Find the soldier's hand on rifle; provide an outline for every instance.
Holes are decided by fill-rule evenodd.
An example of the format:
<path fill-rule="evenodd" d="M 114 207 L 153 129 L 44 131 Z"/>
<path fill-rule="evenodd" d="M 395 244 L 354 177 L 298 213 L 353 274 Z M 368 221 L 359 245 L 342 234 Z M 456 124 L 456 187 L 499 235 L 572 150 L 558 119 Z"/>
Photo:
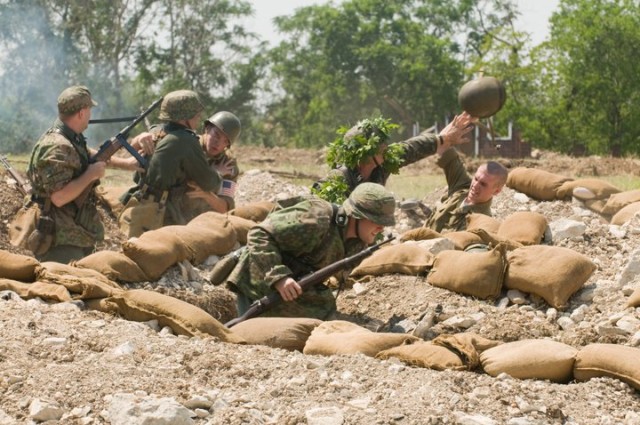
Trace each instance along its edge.
<path fill-rule="evenodd" d="M 103 161 L 97 161 L 97 162 L 90 164 L 85 172 L 90 180 L 93 181 L 101 179 L 105 175 L 107 163 Z"/>
<path fill-rule="evenodd" d="M 277 290 L 284 301 L 292 301 L 299 297 L 303 292 L 303 291 L 299 284 L 293 278 L 289 277 L 284 277 L 274 284 L 274 288 Z"/>
<path fill-rule="evenodd" d="M 137 150 L 142 155 L 152 155 L 155 150 L 155 136 L 151 133 L 147 132 L 143 132 L 132 139 L 131 146 Z"/>

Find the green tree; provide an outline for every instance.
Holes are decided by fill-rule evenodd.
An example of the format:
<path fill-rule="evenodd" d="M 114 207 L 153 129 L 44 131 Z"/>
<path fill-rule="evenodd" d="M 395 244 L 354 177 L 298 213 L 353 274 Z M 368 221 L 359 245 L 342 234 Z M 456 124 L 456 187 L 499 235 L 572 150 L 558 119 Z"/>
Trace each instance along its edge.
<path fill-rule="evenodd" d="M 276 26 L 288 37 L 271 52 L 272 76 L 279 84 L 281 96 L 268 107 L 270 120 L 277 123 L 287 142 L 299 146 L 321 146 L 333 139 L 335 129 L 340 125 L 353 124 L 363 117 L 381 115 L 401 124 L 403 135 L 408 136 L 413 124 L 417 122 L 426 127 L 458 110 L 457 91 L 463 82 L 466 43 L 477 44 L 478 36 L 484 30 L 478 18 L 492 16 L 485 24 L 492 28 L 494 12 L 478 13 L 485 2 L 473 0 L 449 1 L 435 0 L 350 0 L 335 6 L 331 4 L 301 8 L 293 16 L 276 18 Z"/>

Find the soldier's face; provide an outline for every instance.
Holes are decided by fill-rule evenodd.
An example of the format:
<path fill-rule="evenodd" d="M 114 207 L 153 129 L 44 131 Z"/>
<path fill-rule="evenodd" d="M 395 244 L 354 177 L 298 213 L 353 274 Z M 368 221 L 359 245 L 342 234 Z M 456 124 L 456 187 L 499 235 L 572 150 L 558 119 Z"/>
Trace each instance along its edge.
<path fill-rule="evenodd" d="M 214 157 L 218 155 L 223 152 L 230 145 L 229 141 L 227 137 L 220 129 L 213 125 L 210 125 L 205 132 L 204 137 L 206 152 L 209 157 Z"/>
<path fill-rule="evenodd" d="M 481 165 L 478 169 L 475 174 L 471 183 L 469 193 L 466 199 L 469 204 L 477 204 L 489 201 L 495 195 L 500 192 L 500 188 L 498 186 L 496 177 L 495 177 L 488 173 L 485 165 Z"/>
<path fill-rule="evenodd" d="M 379 225 L 367 219 L 359 219 L 357 227 L 357 235 L 359 239 L 363 241 L 366 245 L 370 245 L 374 243 L 378 235 L 384 230 L 384 226 Z"/>

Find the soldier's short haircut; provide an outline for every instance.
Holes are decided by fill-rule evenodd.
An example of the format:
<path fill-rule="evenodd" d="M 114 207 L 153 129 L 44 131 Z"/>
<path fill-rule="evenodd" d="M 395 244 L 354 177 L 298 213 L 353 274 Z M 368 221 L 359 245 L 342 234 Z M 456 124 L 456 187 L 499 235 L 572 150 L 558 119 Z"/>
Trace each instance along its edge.
<path fill-rule="evenodd" d="M 500 188 L 506 183 L 508 175 L 508 171 L 506 167 L 499 163 L 494 161 L 488 161 L 485 165 L 488 174 L 492 175 L 497 179 L 496 182 Z"/>

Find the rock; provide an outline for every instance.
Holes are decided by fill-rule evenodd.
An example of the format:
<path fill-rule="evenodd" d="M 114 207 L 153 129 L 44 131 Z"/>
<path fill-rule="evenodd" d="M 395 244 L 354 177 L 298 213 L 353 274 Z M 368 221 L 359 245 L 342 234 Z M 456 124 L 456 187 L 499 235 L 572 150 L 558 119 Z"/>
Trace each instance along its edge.
<path fill-rule="evenodd" d="M 515 289 L 511 289 L 507 291 L 507 296 L 510 301 L 514 304 L 521 305 L 526 303 L 526 295 L 520 291 Z"/>
<path fill-rule="evenodd" d="M 38 399 L 34 399 L 29 406 L 29 416 L 34 420 L 39 422 L 43 422 L 60 419 L 64 415 L 64 410 L 57 405 L 51 402 Z"/>
<path fill-rule="evenodd" d="M 549 227 L 552 233 L 554 241 L 558 242 L 559 240 L 574 238 L 578 237 L 582 237 L 586 231 L 586 226 L 583 222 L 564 218 L 559 219 L 549 223 Z"/>
<path fill-rule="evenodd" d="M 342 410 L 337 407 L 322 407 L 310 409 L 305 412 L 305 416 L 307 420 L 307 425 L 342 425 L 344 422 L 344 416 Z"/>
<path fill-rule="evenodd" d="M 194 412 L 181 405 L 173 398 L 156 398 L 149 396 L 141 397 L 128 393 L 118 393 L 110 396 L 106 413 L 106 417 L 112 425 L 125 425 L 153 423 L 155 425 L 191 425 L 195 423 L 192 418 L 196 416 Z"/>

